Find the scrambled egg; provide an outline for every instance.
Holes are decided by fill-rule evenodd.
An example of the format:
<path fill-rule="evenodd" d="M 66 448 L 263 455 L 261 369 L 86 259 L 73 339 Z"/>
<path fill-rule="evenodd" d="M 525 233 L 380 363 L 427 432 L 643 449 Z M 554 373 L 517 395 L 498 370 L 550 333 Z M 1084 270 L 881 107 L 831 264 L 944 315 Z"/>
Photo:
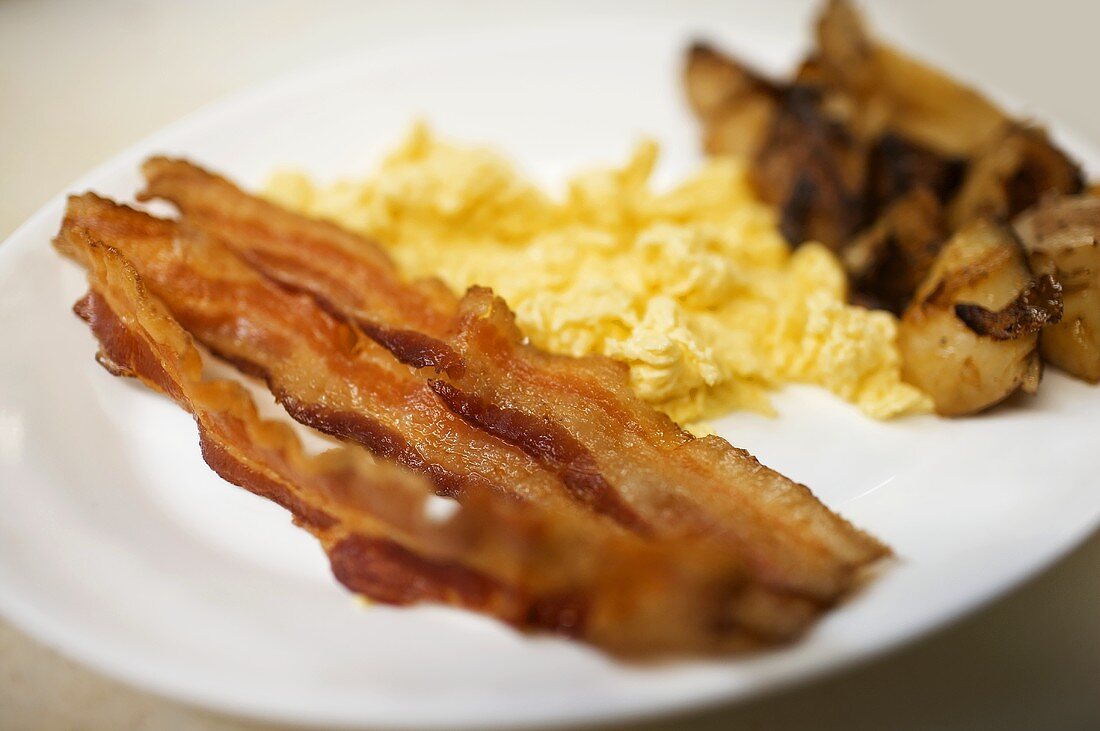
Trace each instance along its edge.
<path fill-rule="evenodd" d="M 654 142 L 641 142 L 624 168 L 591 171 L 570 180 L 564 200 L 556 200 L 520 175 L 507 160 L 488 150 L 444 143 L 419 124 L 368 180 L 318 186 L 299 172 L 275 174 L 266 195 L 287 207 L 331 220 L 381 241 L 409 276 L 438 275 L 459 293 L 474 283 L 490 286 L 509 303 L 530 340 L 551 351 L 576 355 L 599 353 L 628 363 L 632 385 L 641 397 L 683 424 L 738 408 L 772 413 L 768 391 L 788 382 L 820 385 L 878 419 L 930 410 L 930 398 L 901 380 L 895 317 L 847 304 L 845 272 L 829 250 L 812 242 L 792 251 L 777 231 L 775 213 L 752 195 L 742 162 L 717 158 L 670 192 L 657 192 L 648 183 L 659 152 Z"/>

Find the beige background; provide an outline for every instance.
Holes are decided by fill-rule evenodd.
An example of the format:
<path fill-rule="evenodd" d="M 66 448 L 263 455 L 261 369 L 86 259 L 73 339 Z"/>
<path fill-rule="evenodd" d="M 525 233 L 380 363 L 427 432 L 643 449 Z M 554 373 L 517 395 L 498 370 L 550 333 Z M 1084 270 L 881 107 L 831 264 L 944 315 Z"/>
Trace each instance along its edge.
<path fill-rule="evenodd" d="M 5 236 L 54 193 L 110 155 L 179 116 L 238 89 L 295 68 L 405 36 L 498 23 L 536 22 L 595 13 L 663 14 L 674 11 L 660 3 L 439 3 L 235 2 L 33 2 L 0 0 L 0 237 Z M 1100 536 L 1096 536 L 1037 580 L 962 623 L 882 659 L 830 679 L 733 708 L 652 726 L 656 728 L 974 729 L 1100 728 Z M 881 31 L 925 56 L 1024 101 L 1035 115 L 1058 120 L 1100 143 L 1100 96 L 1096 76 L 1100 4 L 1090 0 L 1045 0 L 1039 3 L 951 0 L 910 3 L 864 0 Z M 134 729 L 229 730 L 259 727 L 149 696 L 73 664 L 0 620 L 0 729 L 76 729 L 123 731 Z M 678 4 L 674 12 L 697 19 L 699 28 L 737 23 L 736 0 Z M 805 23 L 811 8 L 807 2 L 772 0 L 765 4 L 769 22 L 780 28 Z"/>

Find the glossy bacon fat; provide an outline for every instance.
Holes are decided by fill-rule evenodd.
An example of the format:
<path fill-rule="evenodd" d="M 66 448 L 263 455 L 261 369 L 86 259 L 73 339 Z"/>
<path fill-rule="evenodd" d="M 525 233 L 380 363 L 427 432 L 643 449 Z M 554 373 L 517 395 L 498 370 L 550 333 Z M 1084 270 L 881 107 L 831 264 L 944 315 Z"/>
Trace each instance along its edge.
<path fill-rule="evenodd" d="M 477 287 L 458 300 L 433 281 L 405 283 L 378 245 L 327 223 L 305 218 L 244 193 L 230 182 L 183 161 L 154 158 L 143 167 L 148 182 L 143 197 L 167 199 L 178 207 L 187 223 L 218 237 L 286 291 L 310 293 L 325 309 L 371 335 L 403 362 L 420 369 L 421 377 L 449 409 L 470 424 L 516 447 L 562 480 L 570 493 L 592 506 L 623 506 L 603 511 L 628 529 L 673 540 L 708 535 L 742 556 L 761 584 L 826 606 L 850 590 L 860 570 L 889 551 L 825 507 L 808 490 L 760 464 L 752 456 L 717 437 L 693 438 L 630 391 L 622 366 L 604 358 L 572 358 L 548 354 L 526 343 L 504 301 Z M 419 297 L 421 310 L 405 305 Z"/>
<path fill-rule="evenodd" d="M 445 519 L 433 519 L 426 508 L 434 487 L 420 475 L 391 463 L 375 461 L 352 445 L 309 457 L 287 425 L 261 419 L 246 391 L 237 382 L 203 379 L 201 358 L 189 335 L 151 293 L 131 263 L 118 251 L 83 232 L 72 232 L 61 246 L 88 269 L 90 291 L 74 308 L 100 342 L 99 362 L 115 375 L 134 377 L 171 398 L 195 417 L 204 460 L 224 479 L 287 507 L 297 523 L 320 539 L 337 578 L 352 591 L 382 602 L 402 605 L 430 600 L 483 612 L 524 630 L 561 632 L 628 657 L 687 652 L 708 653 L 748 649 L 796 636 L 820 610 L 810 602 L 772 594 L 755 583 L 736 558 L 703 544 L 658 543 L 489 492 L 464 496 L 462 504 Z"/>

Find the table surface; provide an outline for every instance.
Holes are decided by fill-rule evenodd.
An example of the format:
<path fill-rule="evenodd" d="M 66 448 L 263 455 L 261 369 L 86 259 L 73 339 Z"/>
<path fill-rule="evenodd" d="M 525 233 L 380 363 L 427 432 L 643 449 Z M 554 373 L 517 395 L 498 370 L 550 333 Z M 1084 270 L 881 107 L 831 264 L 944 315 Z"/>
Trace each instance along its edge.
<path fill-rule="evenodd" d="M 0 239 L 9 233 L 53 194 L 130 143 L 209 101 L 295 68 L 360 50 L 371 43 L 496 23 L 542 22 L 618 13 L 664 17 L 671 11 L 659 2 L 512 3 L 482 0 L 464 3 L 234 2 L 113 0 L 101 3 L 0 1 Z M 888 656 L 839 675 L 733 707 L 646 725 L 651 729 L 788 728 L 845 729 L 1100 728 L 1100 535 L 1095 535 L 1054 568 L 988 608 L 947 629 Z M 950 69 L 963 70 L 969 79 L 1026 101 L 1029 114 L 1058 121 L 1085 135 L 1100 136 L 1100 100 L 1095 81 L 1095 29 L 1100 26 L 1100 3 L 1066 0 L 1022 4 L 983 0 L 926 0 L 922 4 L 863 0 L 881 34 Z M 0 729 L 43 729 L 220 731 L 263 727 L 199 710 L 126 687 L 66 659 L 0 620 Z M 738 1 L 677 3 L 676 14 L 690 16 L 700 29 L 737 23 Z M 813 7 L 802 0 L 773 0 L 752 14 L 778 29 L 807 26 Z"/>

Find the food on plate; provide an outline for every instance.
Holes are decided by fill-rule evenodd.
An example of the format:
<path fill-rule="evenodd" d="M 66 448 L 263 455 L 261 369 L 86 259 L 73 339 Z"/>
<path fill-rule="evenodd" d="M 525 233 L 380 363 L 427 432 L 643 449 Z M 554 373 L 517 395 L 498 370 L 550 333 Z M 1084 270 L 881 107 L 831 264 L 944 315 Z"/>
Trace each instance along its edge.
<path fill-rule="evenodd" d="M 352 591 L 379 602 L 400 605 L 429 601 L 480 611 L 527 631 L 549 631 L 575 637 L 628 657 L 686 651 L 710 653 L 749 649 L 795 635 L 821 608 L 808 599 L 772 593 L 749 578 L 735 553 L 707 550 L 704 543 L 656 543 L 575 517 L 545 510 L 542 505 L 492 493 L 469 495 L 451 511 L 432 511 L 432 485 L 419 476 L 384 461 L 374 461 L 356 447 L 338 447 L 316 456 L 307 455 L 296 435 L 283 422 L 261 420 L 247 391 L 234 381 L 203 379 L 202 360 L 191 339 L 119 252 L 85 235 L 73 235 L 63 246 L 88 266 L 90 291 L 74 308 L 100 342 L 99 362 L 115 375 L 135 377 L 176 401 L 195 417 L 204 459 L 223 479 L 283 505 L 324 546 L 336 578 Z"/>
<path fill-rule="evenodd" d="M 931 268 L 943 245 L 947 230 L 943 207 L 935 195 L 926 187 L 916 187 L 894 200 L 873 225 L 856 237 L 844 252 L 844 263 L 856 292 L 875 292 L 875 303 L 892 312 L 902 313 Z"/>
<path fill-rule="evenodd" d="M 774 214 L 751 193 L 744 166 L 733 160 L 716 160 L 669 191 L 655 191 L 649 181 L 658 154 L 655 144 L 643 142 L 623 168 L 596 170 L 573 178 L 561 200 L 547 195 L 491 150 L 445 143 L 419 124 L 369 179 L 319 186 L 300 173 L 285 172 L 272 179 L 266 196 L 287 207 L 333 221 L 380 242 L 408 276 L 441 276 L 455 293 L 474 285 L 490 286 L 515 312 L 518 325 L 543 350 L 576 356 L 607 355 L 628 365 L 631 386 L 643 399 L 683 424 L 740 407 L 769 412 L 768 389 L 791 382 L 820 385 L 879 418 L 930 410 L 929 398 L 901 381 L 895 318 L 847 304 L 844 273 L 838 260 L 821 246 L 806 246 L 793 253 L 777 232 Z"/>
<path fill-rule="evenodd" d="M 867 182 L 866 150 L 851 134 L 849 130 L 829 119 L 819 104 L 815 90 L 797 86 L 784 91 L 781 102 L 777 107 L 763 145 L 753 157 L 751 180 L 763 200 L 777 207 L 780 213 L 780 230 L 789 242 L 817 241 L 836 251 L 859 230 L 863 223 Z"/>
<path fill-rule="evenodd" d="M 980 148 L 970 163 L 963 181 L 949 209 L 949 225 L 954 229 L 980 217 L 997 217 L 1009 219 L 1035 204 L 1046 194 L 1059 193 L 1071 194 L 1081 190 L 1083 182 L 1079 167 L 1063 152 L 1053 145 L 1044 131 L 1038 128 L 1012 124 L 1002 129 Z"/>
<path fill-rule="evenodd" d="M 685 84 L 689 103 L 697 117 L 707 121 L 704 127 L 704 149 L 713 154 L 736 155 L 751 159 L 764 147 L 780 103 L 781 90 L 775 83 L 750 67 L 718 52 L 704 43 L 696 43 L 689 48 Z"/>
<path fill-rule="evenodd" d="M 826 598 L 850 581 L 853 569 L 881 554 L 881 546 L 822 507 L 806 489 L 761 466 L 747 454 L 715 436 L 694 438 L 645 404 L 630 389 L 622 366 L 602 357 L 577 358 L 546 353 L 525 340 L 505 302 L 483 288 L 472 288 L 452 309 L 450 323 L 438 332 L 416 331 L 414 319 L 385 321 L 383 329 L 404 335 L 377 339 L 399 360 L 411 366 L 443 404 L 475 426 L 522 451 L 561 479 L 572 501 L 603 513 L 627 529 L 656 536 L 715 535 L 741 552 L 783 590 Z M 184 161 L 153 158 L 144 167 L 147 185 L 139 197 L 165 199 L 181 210 L 184 224 L 219 238 L 289 292 L 309 292 L 331 312 L 375 338 L 376 315 L 401 315 L 398 307 L 371 309 L 378 292 L 391 292 L 398 298 L 404 281 L 395 266 L 374 267 L 384 254 L 376 244 L 326 223 L 295 214 L 247 194 L 228 181 Z M 355 287 L 339 286 L 341 281 L 357 283 Z"/>
<path fill-rule="evenodd" d="M 747 161 L 755 192 L 780 210 L 781 230 L 793 246 L 817 241 L 838 252 L 850 280 L 854 301 L 906 314 L 901 331 L 905 379 L 932 395 L 940 414 L 970 413 L 999 402 L 1018 386 L 1034 393 L 1041 371 L 1038 361 L 1021 376 L 1022 361 L 996 377 L 989 369 L 1013 347 L 1024 349 L 1043 327 L 1062 334 L 1075 325 L 1060 326 L 1055 298 L 1067 288 L 1056 272 L 1030 272 L 1027 258 L 1008 288 L 997 278 L 965 287 L 966 302 L 927 296 L 983 248 L 958 243 L 987 238 L 994 220 L 1006 221 L 1036 206 L 1045 196 L 1078 194 L 1085 184 L 1079 166 L 1042 128 L 1010 117 L 978 92 L 876 40 L 866 29 L 856 10 L 845 0 L 829 0 L 817 24 L 814 47 L 790 80 L 771 79 L 738 60 L 698 42 L 687 51 L 684 84 L 690 104 L 702 124 L 704 148 L 713 155 L 733 155 Z M 943 346 L 922 352 L 932 331 L 940 332 L 976 358 L 973 368 L 957 368 L 963 356 Z M 1078 297 L 1074 323 L 1100 319 L 1096 300 Z M 979 308 L 1002 301 L 1014 286 L 1022 299 L 995 317 Z M 1088 372 L 1078 361 L 1066 370 L 1077 375 Z M 1007 229 L 993 238 L 1013 240 Z M 1075 353 L 1087 338 L 1076 337 Z"/>
<path fill-rule="evenodd" d="M 1040 347 L 1044 360 L 1078 377 L 1094 383 L 1100 381 L 1100 198 L 1093 196 L 1050 196 L 1014 221 L 1014 226 L 1026 249 L 1032 269 L 1037 275 L 1051 275 L 1062 286 L 1063 314 L 1061 321 L 1044 327 L 1040 335 Z"/>
<path fill-rule="evenodd" d="M 781 210 L 784 232 L 793 245 L 815 240 L 837 250 L 848 248 L 856 234 L 872 226 L 894 201 L 915 188 L 925 188 L 948 207 L 952 231 L 978 216 L 1017 214 L 1050 189 L 1072 194 L 1083 186 L 1077 166 L 1040 129 L 1014 121 L 978 93 L 878 42 L 868 34 L 853 7 L 844 0 L 830 0 L 818 22 L 815 46 L 791 81 L 776 81 L 703 43 L 693 44 L 686 55 L 685 89 L 704 130 L 704 148 L 713 155 L 739 155 L 750 162 L 752 180 L 758 193 Z M 744 130 L 743 109 L 766 104 L 770 113 L 758 116 L 760 129 Z"/>
<path fill-rule="evenodd" d="M 220 240 L 171 220 L 157 218 L 91 194 L 71 198 L 55 245 L 71 256 L 85 235 L 107 243 L 127 258 L 152 292 L 168 306 L 175 317 L 202 345 L 247 373 L 264 379 L 277 399 L 294 419 L 319 430 L 359 444 L 376 453 L 424 473 L 442 495 L 519 489 L 549 504 L 564 492 L 558 480 L 538 467 L 529 457 L 473 427 L 442 405 L 423 379 L 414 377 L 381 346 L 361 337 L 307 296 L 286 292 L 255 271 Z M 616 506 L 610 502 L 602 508 L 613 512 Z"/>
<path fill-rule="evenodd" d="M 867 203 L 875 220 L 885 214 L 894 203 L 918 191 L 924 191 L 942 205 L 953 198 L 961 183 L 966 170 L 965 159 L 941 155 L 922 145 L 892 132 L 885 132 L 875 140 L 868 153 Z M 869 221 L 865 226 L 874 226 Z"/>
<path fill-rule="evenodd" d="M 677 424 L 737 407 L 768 410 L 767 389 L 790 381 L 821 385 L 879 418 L 934 409 L 942 415 L 971 414 L 1039 385 L 1044 359 L 1082 378 L 1100 381 L 1099 199 L 1083 195 L 1080 169 L 1040 128 L 1011 119 L 979 94 L 875 41 L 847 2 L 833 0 L 818 23 L 816 47 L 790 81 L 776 81 L 700 43 L 690 49 L 685 82 L 713 161 L 668 192 L 650 186 L 658 147 L 642 142 L 625 166 L 578 175 L 560 200 L 543 191 L 492 151 L 443 143 L 420 124 L 369 180 L 317 186 L 299 172 L 277 175 L 262 199 L 183 159 L 148 159 L 139 200 L 170 203 L 179 217 L 163 219 L 90 193 L 71 197 L 54 246 L 88 270 L 89 292 L 74 308 L 100 342 L 99 362 L 115 375 L 137 377 L 194 415 L 205 460 L 222 478 L 282 505 L 321 542 L 337 579 L 353 592 L 385 604 L 441 603 L 482 612 L 524 631 L 565 634 L 624 657 L 730 653 L 791 641 L 859 587 L 890 550 L 828 509 L 808 490 L 715 435 L 697 437 Z M 293 420 L 342 442 L 318 456 L 309 456 L 289 424 L 261 419 L 240 382 L 206 378 L 198 346 L 265 384 Z"/>
<path fill-rule="evenodd" d="M 1038 349 L 1039 330 L 1049 322 L 1057 322 L 1062 316 L 1061 287 L 1049 275 L 1033 280 L 1023 250 L 1008 225 L 978 219 L 953 235 L 944 247 L 903 316 L 899 336 L 906 378 L 934 397 L 937 411 L 945 416 L 973 413 L 1003 400 L 1019 389 L 1032 394 L 1037 389 L 1042 367 Z"/>
<path fill-rule="evenodd" d="M 851 3 L 846 0 L 828 0 L 815 28 L 815 47 L 804 64 L 797 81 L 821 87 L 831 114 L 855 129 L 861 138 L 869 140 L 891 131 L 916 144 L 945 156 L 965 157 L 971 154 L 1008 121 L 1008 117 L 994 104 L 977 91 L 874 38 Z M 806 67 L 813 67 L 811 78 L 805 78 Z"/>
<path fill-rule="evenodd" d="M 689 49 L 684 78 L 689 102 L 704 125 L 703 147 L 713 155 L 734 155 L 750 162 L 749 179 L 759 198 L 779 210 L 779 230 L 791 244 L 815 241 L 836 250 L 856 232 L 862 224 L 867 173 L 865 146 L 846 128 L 825 114 L 818 89 L 805 85 L 787 85 L 769 79 L 746 64 L 722 54 L 704 43 L 696 43 Z"/>
<path fill-rule="evenodd" d="M 482 289 L 458 299 L 437 283 L 405 281 L 378 246 L 328 223 L 302 217 L 244 193 L 228 182 L 182 161 L 153 159 L 146 166 L 147 196 L 169 199 L 182 210 L 181 221 L 161 219 L 89 194 L 72 198 L 55 246 L 89 269 L 94 294 L 81 308 L 105 348 L 100 360 L 117 372 L 137 374 L 190 409 L 200 424 L 205 457 L 223 477 L 282 503 L 323 540 L 337 577 L 353 591 L 391 603 L 446 602 L 491 614 L 520 627 L 564 632 L 624 655 L 733 651 L 790 640 L 857 586 L 869 567 L 889 551 L 830 511 L 809 492 L 716 437 L 694 438 L 632 395 L 622 367 L 604 358 L 552 356 L 525 342 L 504 302 Z M 252 407 L 230 386 L 198 382 L 198 361 L 180 327 L 246 373 L 261 376 L 293 417 L 357 445 L 342 448 L 323 477 L 283 429 L 275 448 L 247 441 L 283 428 L 258 425 Z M 387 518 L 390 475 L 422 500 L 428 490 L 457 500 L 468 527 L 414 533 Z M 361 445 L 391 464 L 372 472 L 350 457 Z M 404 304 L 417 298 L 434 312 L 410 311 Z"/>

